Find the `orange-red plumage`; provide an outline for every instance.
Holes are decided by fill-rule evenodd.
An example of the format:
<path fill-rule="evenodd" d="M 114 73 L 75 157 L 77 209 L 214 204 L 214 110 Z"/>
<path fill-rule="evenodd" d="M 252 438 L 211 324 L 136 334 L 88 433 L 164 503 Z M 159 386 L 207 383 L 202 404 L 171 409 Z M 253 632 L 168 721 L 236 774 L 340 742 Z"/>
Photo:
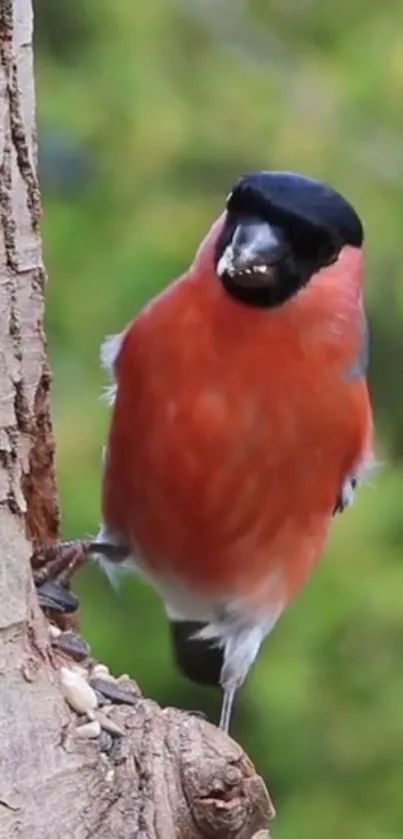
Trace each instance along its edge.
<path fill-rule="evenodd" d="M 363 265 L 358 218 L 336 193 L 322 195 L 322 186 L 290 176 L 254 175 L 232 207 L 216 222 L 200 248 L 190 270 L 142 310 L 114 346 L 112 365 L 117 384 L 104 470 L 102 535 L 124 546 L 163 594 L 175 620 L 206 620 L 225 652 L 221 680 L 228 701 L 221 720 L 227 728 L 233 694 L 242 682 L 264 638 L 283 609 L 304 584 L 322 554 L 338 500 L 372 458 L 372 414 L 365 377 L 366 323 L 362 299 Z M 247 305 L 248 283 L 252 283 L 271 305 Z M 323 240 L 327 247 L 344 238 L 336 253 L 323 250 Z M 192 614 L 202 601 L 207 614 Z M 251 188 L 256 214 L 249 214 Z M 217 249 L 221 242 L 221 261 L 217 264 Z M 307 271 L 316 258 L 318 270 Z"/>
<path fill-rule="evenodd" d="M 229 298 L 214 276 L 212 257 L 217 227 L 191 270 L 144 310 L 127 330 L 116 366 L 118 386 L 111 428 L 105 474 L 103 511 L 106 521 L 143 552 L 149 565 L 161 574 L 173 574 L 206 593 L 261 598 L 270 569 L 280 564 L 287 581 L 287 599 L 299 589 L 320 556 L 340 488 L 348 475 L 356 470 L 371 452 L 371 413 L 365 380 L 348 375 L 363 339 L 365 324 L 358 281 L 361 256 L 351 248 L 301 295 L 278 311 L 250 310 Z"/>

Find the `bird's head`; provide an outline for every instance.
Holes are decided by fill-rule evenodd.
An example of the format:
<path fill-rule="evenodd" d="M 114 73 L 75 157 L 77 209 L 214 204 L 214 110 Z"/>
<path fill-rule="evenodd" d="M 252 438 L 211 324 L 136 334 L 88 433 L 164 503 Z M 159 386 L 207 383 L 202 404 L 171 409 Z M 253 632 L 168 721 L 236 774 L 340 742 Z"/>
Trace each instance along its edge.
<path fill-rule="evenodd" d="M 264 308 L 269 308 L 281 305 L 307 285 L 316 274 L 337 262 L 346 249 L 360 253 L 363 241 L 363 227 L 359 217 L 350 203 L 331 187 L 301 175 L 287 172 L 259 172 L 241 177 L 227 197 L 226 210 L 205 241 L 213 260 L 215 273 L 228 293 L 234 298 L 248 305 Z"/>

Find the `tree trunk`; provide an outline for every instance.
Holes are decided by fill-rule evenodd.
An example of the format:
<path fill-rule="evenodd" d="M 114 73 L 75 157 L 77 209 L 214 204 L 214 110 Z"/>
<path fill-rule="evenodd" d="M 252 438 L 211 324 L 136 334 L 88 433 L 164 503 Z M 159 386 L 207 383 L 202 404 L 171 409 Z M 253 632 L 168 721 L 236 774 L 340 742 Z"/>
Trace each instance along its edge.
<path fill-rule="evenodd" d="M 51 628 L 39 607 L 30 564 L 33 548 L 57 540 L 59 517 L 53 463 L 54 448 L 49 407 L 50 378 L 43 332 L 45 274 L 43 269 L 39 231 L 40 199 L 35 170 L 35 131 L 32 53 L 32 8 L 29 0 L 0 0 L 0 521 L 0 838 L 73 839 L 129 839 L 199 839 L 204 836 L 248 839 L 258 831 L 262 838 L 273 809 L 263 783 L 240 747 L 208 723 L 170 708 L 162 711 L 130 682 L 113 681 L 115 698 L 102 709 L 86 706 L 87 716 L 81 721 L 68 679 L 88 685 L 95 663 L 86 656 L 79 667 L 60 645 L 60 629 Z"/>

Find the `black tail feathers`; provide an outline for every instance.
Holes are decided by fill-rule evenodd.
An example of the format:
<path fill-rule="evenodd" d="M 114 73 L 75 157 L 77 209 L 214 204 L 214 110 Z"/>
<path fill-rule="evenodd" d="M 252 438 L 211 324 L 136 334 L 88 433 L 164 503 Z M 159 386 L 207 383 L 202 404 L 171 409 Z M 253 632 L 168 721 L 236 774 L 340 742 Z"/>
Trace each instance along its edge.
<path fill-rule="evenodd" d="M 171 639 L 175 661 L 181 673 L 191 681 L 200 684 L 214 686 L 218 686 L 220 682 L 220 675 L 223 662 L 223 650 L 213 645 L 212 641 L 192 637 L 206 625 L 201 622 L 191 621 L 170 621 Z"/>

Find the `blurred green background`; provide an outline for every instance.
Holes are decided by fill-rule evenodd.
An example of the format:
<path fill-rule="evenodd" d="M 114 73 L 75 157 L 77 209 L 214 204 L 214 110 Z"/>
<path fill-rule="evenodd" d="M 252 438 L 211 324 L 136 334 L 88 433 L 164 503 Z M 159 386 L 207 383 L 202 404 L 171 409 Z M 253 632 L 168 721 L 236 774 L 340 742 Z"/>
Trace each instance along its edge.
<path fill-rule="evenodd" d="M 47 327 L 54 378 L 53 399 L 64 536 L 92 535 L 98 527 L 101 450 L 108 425 L 108 410 L 98 398 L 106 380 L 99 367 L 99 346 L 104 336 L 119 330 L 151 296 L 186 267 L 238 174 L 260 168 L 294 169 L 330 181 L 354 202 L 364 219 L 367 233 L 367 302 L 372 328 L 371 380 L 378 427 L 378 455 L 386 466 L 371 486 L 363 490 L 355 507 L 336 521 L 331 547 L 310 585 L 278 625 L 250 679 L 237 710 L 235 732 L 270 785 L 278 812 L 273 835 L 279 839 L 390 839 L 403 836 L 403 501 L 403 371 L 403 3 L 368 0 L 249 0 L 84 0 L 36 0 L 36 74 L 41 183 L 44 201 L 43 241 L 49 275 Z M 214 692 L 191 687 L 174 672 L 161 603 L 147 587 L 130 579 L 117 594 L 94 566 L 77 577 L 76 588 L 81 595 L 84 631 L 96 655 L 117 672 L 130 672 L 147 693 L 162 703 L 204 710 L 216 720 L 219 699 Z"/>

